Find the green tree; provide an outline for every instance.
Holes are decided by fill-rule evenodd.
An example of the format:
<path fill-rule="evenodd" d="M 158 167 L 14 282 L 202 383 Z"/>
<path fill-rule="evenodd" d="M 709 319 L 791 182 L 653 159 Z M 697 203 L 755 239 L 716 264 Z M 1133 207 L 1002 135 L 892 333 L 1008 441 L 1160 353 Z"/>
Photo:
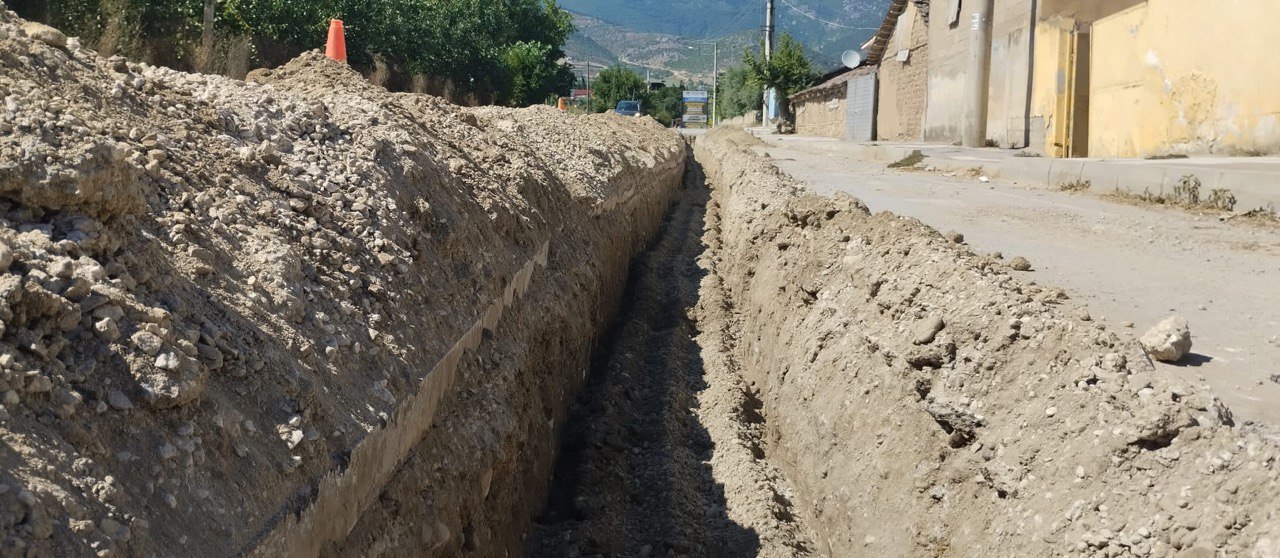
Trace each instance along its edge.
<path fill-rule="evenodd" d="M 683 116 L 683 92 L 686 88 L 685 83 L 678 86 L 668 86 L 649 93 L 649 104 L 646 112 L 664 126 L 669 126 L 675 118 Z"/>
<path fill-rule="evenodd" d="M 511 104 L 528 104 L 541 101 L 548 94 L 568 87 L 571 71 L 562 65 L 564 44 L 573 30 L 572 17 L 553 0 L 218 0 L 214 21 L 217 28 L 231 35 L 254 37 L 279 55 L 269 57 L 276 61 L 322 46 L 331 17 L 344 20 L 349 60 L 355 68 L 370 69 L 377 56 L 399 71 L 443 78 L 482 99 L 492 99 Z M 194 69 L 203 38 L 207 39 L 204 15 L 207 0 L 5 0 L 21 16 L 51 24 L 83 37 L 105 53 L 116 53 L 185 70 Z"/>
<path fill-rule="evenodd" d="M 717 103 L 718 118 L 723 119 L 736 117 L 744 114 L 749 111 L 760 110 L 764 91 L 760 86 L 752 83 L 749 77 L 749 70 L 744 66 L 738 66 L 728 70 L 719 77 Z"/>
<path fill-rule="evenodd" d="M 553 94 L 565 93 L 572 87 L 575 77 L 570 67 L 549 58 L 552 47 L 536 41 L 530 42 L 520 41 L 508 47 L 504 59 L 510 83 L 500 100 L 504 104 L 515 106 L 527 106 L 541 102 Z"/>
<path fill-rule="evenodd" d="M 624 100 L 640 100 L 644 107 L 648 107 L 648 87 L 642 76 L 635 72 L 620 66 L 603 69 L 592 82 L 592 112 L 603 112 L 615 108 L 618 102 Z"/>
<path fill-rule="evenodd" d="M 744 60 L 748 73 L 748 82 L 764 89 L 776 88 L 779 92 L 779 104 L 782 116 L 787 121 L 792 121 L 792 113 L 788 97 L 812 85 L 817 75 L 803 51 L 803 47 L 788 34 L 784 33 L 780 39 L 778 47 L 767 62 L 762 56 L 749 50 L 744 53 Z"/>

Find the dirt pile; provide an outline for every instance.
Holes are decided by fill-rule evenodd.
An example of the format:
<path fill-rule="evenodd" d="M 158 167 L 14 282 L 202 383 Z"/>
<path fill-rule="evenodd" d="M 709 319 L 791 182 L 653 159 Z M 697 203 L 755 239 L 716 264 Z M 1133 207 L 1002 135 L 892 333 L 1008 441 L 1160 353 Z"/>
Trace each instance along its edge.
<path fill-rule="evenodd" d="M 565 414 L 566 398 L 618 293 L 628 259 L 655 227 L 684 166 L 684 145 L 676 136 L 615 117 L 567 117 L 551 110 L 467 112 L 426 96 L 391 95 L 314 53 L 247 83 L 100 58 L 71 39 L 63 45 L 29 37 L 14 14 L 0 9 L 0 364 L 0 555 L 183 555 L 195 547 L 213 554 L 312 554 L 342 541 L 433 424 L 430 455 L 449 464 L 416 479 L 418 489 L 454 499 L 435 516 L 417 518 L 412 548 L 498 544 L 518 534 L 540 487 L 516 484 L 553 451 L 546 423 Z M 444 482 L 441 471 L 515 487 L 507 497 L 486 499 L 469 484 Z M 501 460 L 506 468 L 482 469 L 476 463 Z M 509 354 L 539 339 L 549 344 Z M 485 432 L 465 430 L 480 420 Z"/>
<path fill-rule="evenodd" d="M 1280 446 L 1264 432 L 1232 425 L 1230 412 L 1211 394 L 1155 374 L 1141 348 L 1058 306 L 1059 292 L 1020 282 L 1003 263 L 971 253 L 916 221 L 885 213 L 873 215 L 846 194 L 827 199 L 809 193 L 752 151 L 757 141 L 740 131 L 721 131 L 699 139 L 694 150 L 713 187 L 708 222 L 710 275 L 704 281 L 698 316 L 700 330 L 723 326 L 728 332 L 724 347 L 764 406 L 769 456 L 793 482 L 821 550 L 833 556 L 924 555 L 1274 556 L 1280 553 L 1280 513 L 1277 508 Z"/>

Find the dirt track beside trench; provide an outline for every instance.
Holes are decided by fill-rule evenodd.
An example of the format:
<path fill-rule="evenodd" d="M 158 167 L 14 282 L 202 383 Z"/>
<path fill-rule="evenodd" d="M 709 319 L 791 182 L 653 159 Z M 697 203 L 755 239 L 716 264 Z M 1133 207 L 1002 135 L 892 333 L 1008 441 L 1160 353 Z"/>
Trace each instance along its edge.
<path fill-rule="evenodd" d="M 921 555 L 1275 556 L 1280 553 L 1278 445 L 1264 430 L 1234 426 L 1229 410 L 1211 394 L 1159 374 L 1139 348 L 1100 325 L 1059 310 L 1059 290 L 1020 283 L 1003 262 L 972 254 L 919 222 L 886 213 L 873 215 L 848 195 L 817 197 L 754 152 L 760 143 L 742 131 L 718 130 L 696 141 L 695 155 L 707 171 L 721 239 L 709 255 L 704 289 L 720 289 L 724 311 L 700 312 L 699 328 L 723 327 L 736 333 L 727 347 L 749 388 L 760 395 L 769 458 L 796 487 L 797 505 L 816 534 L 818 551 L 834 556 Z"/>
<path fill-rule="evenodd" d="M 1034 269 L 1019 278 L 1067 290 L 1072 294 L 1059 305 L 1091 313 L 1092 319 L 1106 324 L 1123 337 L 1136 338 L 1173 313 L 1189 319 L 1194 337 L 1193 354 L 1179 364 L 1156 363 L 1158 372 L 1197 386 L 1208 385 L 1232 408 L 1237 420 L 1280 426 L 1280 384 L 1269 379 L 1280 370 L 1280 261 L 1280 227 L 1249 223 L 1248 219 L 1220 222 L 1224 215 L 1211 211 L 1117 203 L 1112 193 L 1099 187 L 1075 193 L 998 179 L 986 185 L 965 174 L 886 169 L 884 162 L 862 161 L 828 141 L 811 138 L 764 136 L 761 148 L 783 170 L 822 196 L 843 191 L 865 202 L 873 212 L 886 211 L 916 218 L 937 229 L 963 232 L 966 245 L 981 253 L 1002 252 L 1006 258 L 1027 257 Z"/>

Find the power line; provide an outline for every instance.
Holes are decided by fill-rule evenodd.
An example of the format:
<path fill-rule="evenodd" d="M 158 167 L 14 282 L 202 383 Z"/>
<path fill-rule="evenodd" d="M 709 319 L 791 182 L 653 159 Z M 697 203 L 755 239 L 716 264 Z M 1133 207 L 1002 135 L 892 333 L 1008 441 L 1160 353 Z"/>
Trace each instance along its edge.
<path fill-rule="evenodd" d="M 702 41 L 716 41 L 737 33 L 739 31 L 731 31 L 726 33 L 726 31 L 739 25 L 753 9 L 754 5 L 747 4 L 740 13 L 733 23 L 723 26 L 714 33 L 712 35 L 721 35 L 717 37 L 710 39 L 705 39 Z"/>
<path fill-rule="evenodd" d="M 878 30 L 880 28 L 858 27 L 848 26 L 822 19 L 805 11 L 796 5 L 790 0 L 781 0 L 794 11 L 812 20 L 831 26 L 844 29 L 870 31 Z"/>

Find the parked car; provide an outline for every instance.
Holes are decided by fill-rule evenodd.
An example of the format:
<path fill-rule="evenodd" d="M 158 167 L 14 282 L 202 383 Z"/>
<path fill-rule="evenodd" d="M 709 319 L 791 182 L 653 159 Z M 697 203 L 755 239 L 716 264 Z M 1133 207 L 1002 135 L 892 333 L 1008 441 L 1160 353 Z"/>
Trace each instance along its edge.
<path fill-rule="evenodd" d="M 640 101 L 629 100 L 619 101 L 616 107 L 615 112 L 620 115 L 625 116 L 632 116 L 637 117 L 643 115 Z"/>

